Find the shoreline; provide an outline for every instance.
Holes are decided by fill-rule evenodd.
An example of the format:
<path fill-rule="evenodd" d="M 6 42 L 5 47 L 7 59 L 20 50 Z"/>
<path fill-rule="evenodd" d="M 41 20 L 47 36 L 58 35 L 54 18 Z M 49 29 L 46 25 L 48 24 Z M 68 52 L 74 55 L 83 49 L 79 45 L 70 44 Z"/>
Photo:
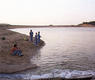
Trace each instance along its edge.
<path fill-rule="evenodd" d="M 13 73 L 29 69 L 33 69 L 38 67 L 36 64 L 31 62 L 30 60 L 33 55 L 37 53 L 37 50 L 38 52 L 41 48 L 42 47 L 44 46 L 44 41 L 41 40 L 41 41 L 38 46 L 35 46 L 32 42 L 28 41 L 25 41 L 24 38 L 30 39 L 29 38 L 29 36 L 15 32 L 8 30 L 10 28 L 6 27 L 0 27 L 0 46 L 1 44 L 0 49 L 0 73 Z M 21 57 L 17 56 L 13 56 L 10 54 L 10 50 L 15 42 L 16 44 L 17 42 L 18 47 L 20 47 L 22 51 L 22 54 L 25 55 Z M 5 37 L 5 40 L 2 40 L 2 37 Z"/>
<path fill-rule="evenodd" d="M 95 27 L 95 25 L 85 24 L 73 25 L 16 25 L 4 24 L 0 24 L 0 28 L 5 29 L 7 28 L 8 29 L 21 28 L 59 28 L 66 27 L 64 28 L 73 27 L 75 28 L 80 27 L 84 27 L 82 28 L 91 27 Z"/>
<path fill-rule="evenodd" d="M 89 27 L 90 28 L 91 27 L 95 27 L 95 26 L 91 26 L 87 25 L 89 26 L 83 26 L 85 25 L 81 26 L 83 25 L 77 26 L 78 25 L 74 26 L 70 25 L 71 26 L 29 26 L 25 25 L 27 26 L 10 26 L 8 27 L 9 29 L 14 28 L 12 29 L 17 28 L 63 28 L 63 27 L 67 28 L 71 27 L 75 28 L 82 27 L 84 28 Z"/>

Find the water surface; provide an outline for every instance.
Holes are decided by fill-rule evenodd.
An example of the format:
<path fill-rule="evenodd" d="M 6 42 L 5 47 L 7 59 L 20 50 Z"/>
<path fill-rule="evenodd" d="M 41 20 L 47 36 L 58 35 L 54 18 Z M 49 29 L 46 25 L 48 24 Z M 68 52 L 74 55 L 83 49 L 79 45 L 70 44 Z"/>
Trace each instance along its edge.
<path fill-rule="evenodd" d="M 31 60 L 32 61 L 38 65 L 39 67 L 37 69 L 26 71 L 23 73 L 36 74 L 43 74 L 48 73 L 56 69 L 60 70 L 64 70 L 68 69 L 73 70 L 80 70 L 78 71 L 83 70 L 83 71 L 86 70 L 93 70 L 94 72 L 95 68 L 95 28 L 78 28 L 68 27 L 70 28 L 27 28 L 11 29 L 14 31 L 28 35 L 29 35 L 29 33 L 30 29 L 32 29 L 34 33 L 40 31 L 41 33 L 41 39 L 45 42 L 45 46 L 39 50 L 39 52 L 32 57 Z"/>

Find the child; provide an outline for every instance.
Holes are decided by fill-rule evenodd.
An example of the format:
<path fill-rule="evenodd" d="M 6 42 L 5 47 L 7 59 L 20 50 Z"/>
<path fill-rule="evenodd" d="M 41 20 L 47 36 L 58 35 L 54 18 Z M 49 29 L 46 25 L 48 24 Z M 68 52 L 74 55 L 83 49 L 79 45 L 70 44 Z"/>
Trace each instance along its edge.
<path fill-rule="evenodd" d="M 16 55 L 17 54 L 19 56 L 23 56 L 22 53 L 22 52 L 17 46 L 17 44 L 14 44 L 14 46 L 11 50 L 12 55 Z"/>
<path fill-rule="evenodd" d="M 38 43 L 40 43 L 40 39 L 41 35 L 40 37 L 40 32 L 38 32 Z"/>
<path fill-rule="evenodd" d="M 30 32 L 30 39 L 33 43 L 33 33 L 31 29 Z"/>
<path fill-rule="evenodd" d="M 36 32 L 35 37 L 35 44 L 37 47 L 38 43 L 38 37 Z"/>

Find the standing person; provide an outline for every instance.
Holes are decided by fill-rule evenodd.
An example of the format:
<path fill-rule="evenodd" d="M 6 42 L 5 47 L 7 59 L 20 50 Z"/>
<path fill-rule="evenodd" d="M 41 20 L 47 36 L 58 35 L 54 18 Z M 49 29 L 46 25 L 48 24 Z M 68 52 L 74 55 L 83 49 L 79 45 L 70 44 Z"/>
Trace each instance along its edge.
<path fill-rule="evenodd" d="M 33 33 L 31 29 L 30 32 L 30 40 L 33 41 Z"/>
<path fill-rule="evenodd" d="M 22 53 L 22 52 L 17 46 L 17 44 L 14 44 L 14 46 L 11 50 L 12 55 L 16 55 L 17 54 L 19 56 L 23 56 Z"/>
<path fill-rule="evenodd" d="M 36 32 L 35 37 L 35 45 L 38 45 L 38 37 Z"/>
<path fill-rule="evenodd" d="M 40 37 L 40 32 L 38 32 L 38 43 L 40 43 L 40 39 L 41 35 Z"/>

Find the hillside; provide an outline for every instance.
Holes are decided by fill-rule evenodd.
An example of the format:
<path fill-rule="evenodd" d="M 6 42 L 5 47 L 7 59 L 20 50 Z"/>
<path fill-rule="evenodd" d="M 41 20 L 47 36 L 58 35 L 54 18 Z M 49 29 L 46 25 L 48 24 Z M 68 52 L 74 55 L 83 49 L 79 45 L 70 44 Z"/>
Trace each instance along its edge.
<path fill-rule="evenodd" d="M 91 21 L 89 22 L 84 22 L 78 25 L 78 26 L 83 27 L 95 27 L 95 21 Z"/>

